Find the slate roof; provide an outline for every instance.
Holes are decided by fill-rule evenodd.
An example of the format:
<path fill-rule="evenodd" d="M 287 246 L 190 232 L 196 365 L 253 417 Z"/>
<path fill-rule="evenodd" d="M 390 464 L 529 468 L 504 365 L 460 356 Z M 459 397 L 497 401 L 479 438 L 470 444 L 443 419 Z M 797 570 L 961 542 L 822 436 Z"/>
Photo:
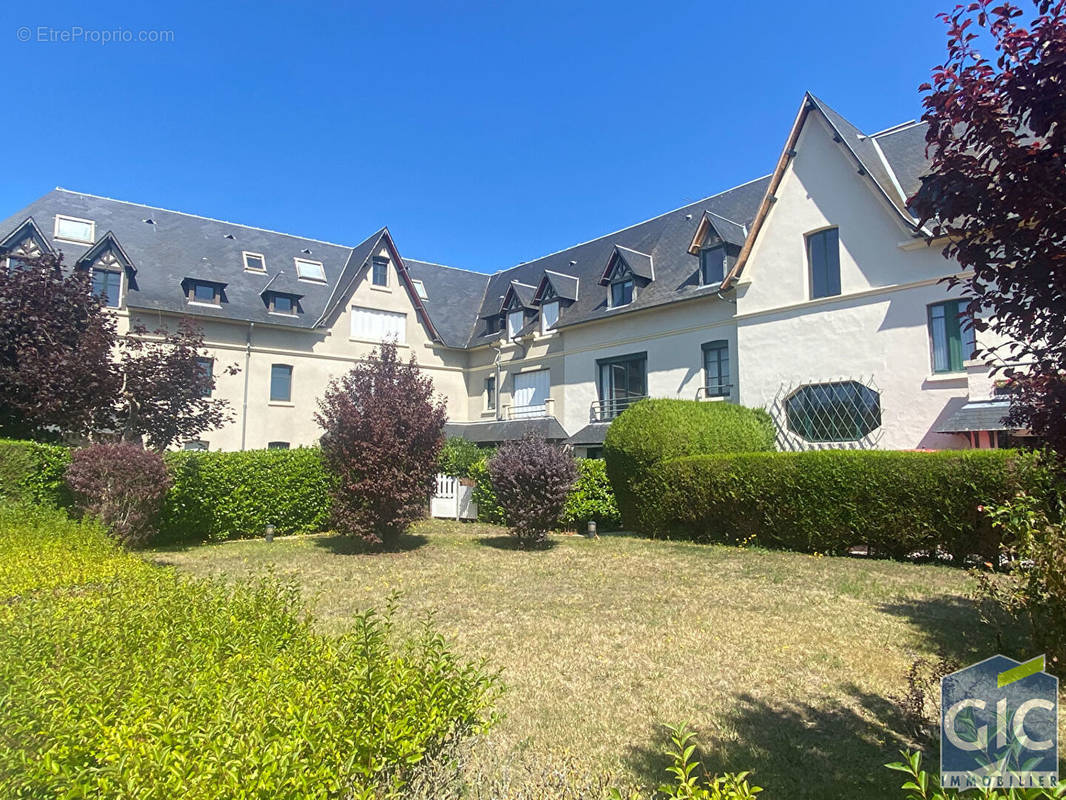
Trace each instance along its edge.
<path fill-rule="evenodd" d="M 609 422 L 600 422 L 598 423 L 590 423 L 568 438 L 567 443 L 572 445 L 585 446 L 598 446 L 603 444 L 607 430 L 611 423 Z"/>
<path fill-rule="evenodd" d="M 131 307 L 308 329 L 327 324 L 349 298 L 352 287 L 389 234 L 384 227 L 352 247 L 167 210 L 57 189 L 0 223 L 0 240 L 31 216 L 49 245 L 64 252 L 68 266 L 78 262 L 89 246 L 53 240 L 53 220 L 56 213 L 94 220 L 97 241 L 111 231 L 137 275 L 125 302 Z M 535 290 L 547 276 L 564 302 L 557 329 L 712 294 L 718 288 L 699 285 L 697 256 L 688 251 L 705 215 L 726 242 L 744 244 L 772 177 L 764 176 L 637 224 L 489 275 L 415 259 L 400 258 L 411 278 L 423 282 L 429 299 L 421 301 L 433 332 L 446 346 L 459 348 L 483 345 L 500 338 L 501 332 L 487 333 L 485 319 L 499 313 L 503 296 L 512 288 L 527 309 L 535 308 Z M 894 181 L 910 196 L 919 186 L 919 177 L 929 168 L 924 152 L 925 124 L 904 125 L 869 137 L 820 100 L 808 95 L 868 174 L 903 215 L 910 218 Z M 605 289 L 598 284 L 605 268 L 616 252 L 642 280 L 632 303 L 622 308 L 607 308 Z M 192 277 L 226 284 L 223 308 L 187 305 L 181 282 Z M 301 315 L 287 318 L 269 314 L 262 292 L 268 289 L 301 295 Z M 326 282 L 302 280 L 295 274 L 294 257 L 323 262 Z M 266 273 L 244 271 L 242 250 L 265 255 Z M 533 330 L 537 320 L 530 319 L 523 330 Z"/>
<path fill-rule="evenodd" d="M 467 423 L 446 423 L 444 432 L 446 436 L 459 436 L 477 444 L 486 444 L 519 439 L 531 434 L 544 439 L 561 441 L 567 439 L 567 433 L 555 417 L 540 417 L 536 418 L 509 420 L 495 420 Z"/>
<path fill-rule="evenodd" d="M 958 433 L 978 431 L 991 431 L 1012 430 L 1004 422 L 1004 418 L 1009 411 L 1009 402 L 1000 400 L 968 402 L 937 428 L 938 433 Z"/>

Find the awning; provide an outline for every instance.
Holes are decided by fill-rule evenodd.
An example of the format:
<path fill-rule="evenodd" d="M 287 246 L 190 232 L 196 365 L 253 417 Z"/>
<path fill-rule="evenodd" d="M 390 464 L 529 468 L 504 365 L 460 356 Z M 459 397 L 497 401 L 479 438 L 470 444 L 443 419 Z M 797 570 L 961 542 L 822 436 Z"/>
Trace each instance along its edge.
<path fill-rule="evenodd" d="M 566 431 L 555 417 L 539 417 L 519 420 L 492 420 L 483 422 L 463 423 L 446 423 L 445 428 L 445 436 L 459 436 L 469 441 L 479 444 L 487 444 L 518 439 L 530 434 L 552 441 L 561 441 L 567 438 Z"/>
<path fill-rule="evenodd" d="M 965 433 L 977 431 L 1006 431 L 1014 430 L 1005 424 L 1004 419 L 1009 411 L 1009 402 L 1000 400 L 974 401 L 966 403 L 953 415 L 935 430 L 939 433 Z"/>
<path fill-rule="evenodd" d="M 602 446 L 606 432 L 610 425 L 609 421 L 600 423 L 592 423 L 586 426 L 572 436 L 567 439 L 567 444 L 578 446 Z"/>

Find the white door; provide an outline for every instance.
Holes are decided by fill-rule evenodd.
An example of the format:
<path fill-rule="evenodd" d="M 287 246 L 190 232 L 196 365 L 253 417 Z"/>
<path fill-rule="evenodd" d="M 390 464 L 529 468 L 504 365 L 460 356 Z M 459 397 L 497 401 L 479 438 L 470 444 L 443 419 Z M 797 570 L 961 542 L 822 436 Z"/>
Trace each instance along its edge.
<path fill-rule="evenodd" d="M 550 395 L 550 370 L 539 370 L 530 372 L 519 373 L 514 376 L 514 405 L 513 412 L 515 416 L 539 416 L 545 414 L 545 404 Z"/>

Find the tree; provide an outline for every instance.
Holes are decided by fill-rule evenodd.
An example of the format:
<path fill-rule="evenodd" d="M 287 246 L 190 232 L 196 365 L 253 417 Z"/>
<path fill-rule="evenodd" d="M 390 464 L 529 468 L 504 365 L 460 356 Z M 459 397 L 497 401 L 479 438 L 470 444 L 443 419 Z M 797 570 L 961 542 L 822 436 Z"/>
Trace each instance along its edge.
<path fill-rule="evenodd" d="M 62 258 L 46 254 L 32 258 L 19 258 L 17 267 L 0 271 L 0 433 L 13 438 L 54 439 L 66 433 L 84 434 L 90 431 L 94 420 L 109 405 L 119 385 L 119 376 L 110 358 L 116 335 L 115 319 L 102 308 L 99 299 L 92 296 L 88 273 L 77 270 L 63 273 Z"/>
<path fill-rule="evenodd" d="M 496 496 L 506 515 L 510 531 L 524 548 L 544 544 L 551 529 L 556 526 L 577 476 L 576 465 L 570 450 L 532 435 L 522 439 L 505 442 L 487 464 Z"/>
<path fill-rule="evenodd" d="M 971 276 L 952 281 L 965 287 L 973 298 L 970 307 L 978 331 L 990 329 L 1009 340 L 1005 346 L 982 350 L 981 354 L 1008 377 L 1012 404 L 1009 421 L 1038 435 L 1062 456 L 1066 455 L 1066 120 L 1066 0 L 1034 0 L 1035 15 L 1026 23 L 1021 9 L 1007 2 L 993 6 L 992 0 L 978 0 L 939 16 L 948 26 L 948 58 L 933 70 L 931 83 L 923 84 L 927 146 L 932 160 L 931 173 L 911 202 L 923 225 L 929 222 L 933 237 L 948 237 L 944 255 L 957 261 Z M 996 55 L 993 62 L 976 50 L 981 37 L 992 42 Z"/>
<path fill-rule="evenodd" d="M 435 398 L 432 381 L 419 370 L 413 356 L 406 364 L 399 359 L 395 343 L 387 342 L 338 380 L 331 380 L 314 418 L 324 431 L 321 441 L 323 459 L 336 481 L 333 497 L 334 524 L 341 532 L 360 536 L 374 544 L 393 547 L 410 524 L 423 515 L 433 492 L 446 415 L 444 401 Z"/>
<path fill-rule="evenodd" d="M 192 439 L 206 431 L 215 429 L 232 420 L 227 400 L 210 398 L 214 383 L 214 374 L 203 369 L 204 346 L 202 330 L 188 319 L 181 319 L 176 330 L 158 329 L 149 334 L 145 326 L 135 325 L 130 335 L 119 339 L 117 368 L 122 381 L 113 406 L 108 411 L 110 428 L 119 432 L 123 441 L 145 442 L 153 449 L 164 450 L 176 442 Z M 235 364 L 224 368 L 225 374 L 235 374 L 239 371 Z"/>

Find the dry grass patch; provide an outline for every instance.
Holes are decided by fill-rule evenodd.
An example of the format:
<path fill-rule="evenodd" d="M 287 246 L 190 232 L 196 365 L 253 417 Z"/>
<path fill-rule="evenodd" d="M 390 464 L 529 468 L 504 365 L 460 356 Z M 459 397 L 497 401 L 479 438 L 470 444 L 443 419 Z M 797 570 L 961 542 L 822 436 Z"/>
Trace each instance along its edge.
<path fill-rule="evenodd" d="M 300 582 L 326 631 L 343 631 L 357 612 L 402 591 L 399 618 L 412 625 L 427 611 L 460 653 L 484 657 L 501 668 L 508 689 L 500 705 L 506 717 L 492 735 L 478 770 L 537 771 L 529 766 L 574 763 L 591 775 L 608 769 L 621 778 L 654 785 L 661 777 L 662 724 L 690 720 L 708 746 L 704 762 L 713 769 L 753 769 L 767 797 L 894 796 L 892 775 L 881 767 L 906 745 L 905 726 L 886 697 L 902 692 L 908 666 L 917 655 L 950 654 L 964 661 L 986 656 L 993 646 L 966 597 L 970 581 L 964 573 L 948 568 L 605 536 L 598 540 L 560 536 L 547 551 L 514 550 L 501 528 L 429 520 L 416 527 L 397 553 L 368 555 L 350 541 L 327 535 L 263 541 L 245 541 L 156 553 L 159 560 L 197 574 L 254 575 L 268 571 Z"/>

